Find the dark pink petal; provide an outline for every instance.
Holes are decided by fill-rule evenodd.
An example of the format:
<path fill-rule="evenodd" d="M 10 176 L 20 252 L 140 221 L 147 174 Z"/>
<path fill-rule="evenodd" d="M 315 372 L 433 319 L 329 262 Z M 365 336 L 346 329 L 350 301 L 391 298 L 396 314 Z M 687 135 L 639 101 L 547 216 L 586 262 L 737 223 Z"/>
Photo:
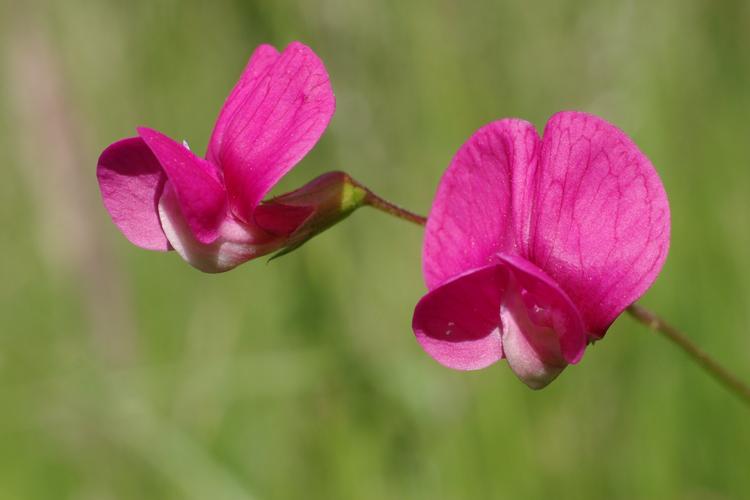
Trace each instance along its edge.
<path fill-rule="evenodd" d="M 535 203 L 533 208 L 531 259 L 563 288 L 577 306 L 589 331 L 597 336 L 602 336 L 613 320 L 630 304 L 640 297 L 654 281 L 666 258 L 669 244 L 670 218 L 668 203 L 661 181 L 649 160 L 623 132 L 598 117 L 576 112 L 564 112 L 551 117 L 544 132 L 535 189 Z"/>
<path fill-rule="evenodd" d="M 483 368 L 492 364 L 503 357 L 503 353 L 500 329 L 500 307 L 508 280 L 508 271 L 504 265 L 496 264 L 470 271 L 444 283 L 426 294 L 418 303 L 414 313 L 412 326 L 417 340 L 427 353 L 440 363 L 451 368 L 461 370 L 474 370 Z"/>
<path fill-rule="evenodd" d="M 200 243 L 211 243 L 218 237 L 220 226 L 227 216 L 226 203 L 226 192 L 213 166 L 207 161 L 195 155 L 185 146 L 154 130 L 142 127 L 137 129 L 140 136 L 153 153 L 166 173 L 174 190 L 183 215 L 195 237 Z"/>
<path fill-rule="evenodd" d="M 265 195 L 317 142 L 333 115 L 335 102 L 328 75 L 322 62 L 308 47 L 296 42 L 289 45 L 279 57 L 272 61 L 273 53 L 267 48 L 254 55 L 249 65 L 249 76 L 244 76 L 227 101 L 216 125 L 216 131 L 212 138 L 209 157 L 223 169 L 231 208 L 234 213 L 248 222 L 252 220 L 252 212 Z"/>
<path fill-rule="evenodd" d="M 145 249 L 164 251 L 171 249 L 162 230 L 157 209 L 158 200 L 161 194 L 166 177 L 157 159 L 141 138 L 135 137 L 121 140 L 114 143 L 105 149 L 99 158 L 97 166 L 97 176 L 104 204 L 116 226 L 120 229 L 130 242 Z"/>
<path fill-rule="evenodd" d="M 251 56 L 239 80 L 227 98 L 220 112 L 210 139 L 206 156 L 209 161 L 217 165 L 220 163 L 218 155 L 220 151 L 227 125 L 237 118 L 238 113 L 248 112 L 243 108 L 246 100 L 257 86 L 261 78 L 266 76 L 273 64 L 279 58 L 279 52 L 272 46 L 265 44 L 257 47 Z"/>
<path fill-rule="evenodd" d="M 460 148 L 441 180 L 426 227 L 423 255 L 423 269 L 428 288 L 432 289 L 439 284 L 469 269 L 481 267 L 489 263 L 491 257 L 499 252 L 525 255 L 528 241 L 531 198 L 530 181 L 534 174 L 539 138 L 532 124 L 521 120 L 506 119 L 483 126 Z"/>

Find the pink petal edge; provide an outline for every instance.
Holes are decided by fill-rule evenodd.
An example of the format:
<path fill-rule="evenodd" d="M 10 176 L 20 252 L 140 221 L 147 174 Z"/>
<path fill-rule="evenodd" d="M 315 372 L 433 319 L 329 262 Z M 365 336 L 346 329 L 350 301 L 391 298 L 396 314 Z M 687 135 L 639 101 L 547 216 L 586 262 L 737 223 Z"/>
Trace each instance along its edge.
<path fill-rule="evenodd" d="M 120 140 L 107 147 L 100 156 L 97 165 L 97 177 L 103 202 L 114 223 L 131 243 L 144 249 L 160 251 L 166 251 L 172 249 L 162 229 L 158 213 L 157 206 L 166 178 L 159 162 L 140 136 Z"/>
<path fill-rule="evenodd" d="M 442 365 L 459 370 L 477 370 L 487 367 L 503 357 L 499 315 L 502 298 L 508 277 L 506 267 L 501 264 L 493 264 L 482 268 L 469 270 L 428 292 L 417 304 L 413 316 L 412 327 L 418 342 L 427 353 Z"/>

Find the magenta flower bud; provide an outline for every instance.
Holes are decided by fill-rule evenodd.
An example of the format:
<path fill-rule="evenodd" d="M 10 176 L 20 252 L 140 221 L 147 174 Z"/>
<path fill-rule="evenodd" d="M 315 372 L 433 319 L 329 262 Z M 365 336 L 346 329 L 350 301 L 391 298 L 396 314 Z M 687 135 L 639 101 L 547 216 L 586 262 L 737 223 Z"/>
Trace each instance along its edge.
<path fill-rule="evenodd" d="M 205 158 L 198 157 L 185 146 L 152 129 L 138 128 L 138 136 L 121 140 L 109 146 L 98 159 L 97 174 L 104 203 L 114 223 L 132 243 L 145 249 L 162 251 L 175 250 L 194 267 L 207 272 L 226 271 L 248 260 L 279 250 L 286 245 L 286 235 L 277 226 L 292 227 L 295 221 L 282 222 L 276 216 L 274 227 L 264 228 L 256 221 L 256 212 L 262 200 L 278 181 L 305 156 L 322 135 L 334 112 L 335 102 L 328 75 L 322 62 L 309 48 L 295 41 L 281 53 L 269 45 L 261 45 L 253 53 L 238 82 L 226 100 L 214 127 Z"/>
<path fill-rule="evenodd" d="M 670 217 L 667 198 L 660 179 L 649 160 L 624 133 L 598 117 L 579 112 L 561 112 L 550 118 L 541 139 L 531 123 L 515 119 L 502 120 L 482 127 L 459 150 L 441 180 L 426 227 L 423 254 L 423 270 L 429 291 L 416 306 L 413 319 L 414 333 L 425 351 L 443 365 L 460 370 L 481 369 L 505 358 L 513 372 L 534 390 L 548 385 L 567 365 L 579 362 L 588 344 L 603 337 L 613 320 L 644 293 L 655 280 L 668 254 Z"/>

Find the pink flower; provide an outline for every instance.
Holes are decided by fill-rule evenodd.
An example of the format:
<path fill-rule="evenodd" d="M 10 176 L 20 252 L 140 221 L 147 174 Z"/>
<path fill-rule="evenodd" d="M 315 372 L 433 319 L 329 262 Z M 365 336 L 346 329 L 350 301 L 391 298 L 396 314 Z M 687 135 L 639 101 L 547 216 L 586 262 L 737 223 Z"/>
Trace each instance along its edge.
<path fill-rule="evenodd" d="M 478 130 L 458 152 L 441 180 L 426 228 L 423 252 L 423 270 L 429 291 L 417 304 L 412 322 L 416 338 L 429 355 L 445 366 L 461 370 L 481 369 L 505 357 L 514 373 L 531 388 L 545 387 L 569 364 L 579 362 L 588 343 L 602 338 L 615 318 L 650 287 L 663 265 L 669 248 L 670 216 L 667 198 L 660 179 L 649 160 L 623 132 L 598 117 L 578 112 L 559 112 L 548 121 L 542 139 L 529 122 L 510 118 L 489 124 Z"/>
<path fill-rule="evenodd" d="M 97 174 L 104 203 L 113 221 L 130 242 L 142 248 L 160 251 L 175 249 L 187 262 L 208 273 L 226 271 L 248 260 L 282 248 L 288 235 L 294 232 L 314 211 L 315 207 L 284 207 L 259 205 L 266 194 L 317 142 L 334 114 L 335 102 L 328 75 L 322 62 L 308 47 L 295 41 L 281 53 L 267 44 L 257 48 L 220 112 L 210 139 L 205 159 L 196 155 L 183 145 L 152 129 L 137 128 L 138 136 L 121 140 L 109 146 L 99 158 Z M 262 212 L 263 224 L 257 221 Z"/>

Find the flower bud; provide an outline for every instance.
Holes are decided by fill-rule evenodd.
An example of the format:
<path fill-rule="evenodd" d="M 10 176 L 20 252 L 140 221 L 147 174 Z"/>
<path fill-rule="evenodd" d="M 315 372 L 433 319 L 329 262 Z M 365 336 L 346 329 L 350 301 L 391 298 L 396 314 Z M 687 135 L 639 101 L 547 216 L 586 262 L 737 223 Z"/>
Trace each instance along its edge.
<path fill-rule="evenodd" d="M 347 217 L 355 210 L 364 204 L 367 190 L 344 172 L 334 171 L 321 175 L 300 188 L 265 201 L 256 209 L 254 216 L 256 224 L 270 233 L 285 237 L 285 245 L 272 258 L 279 257 L 294 250 L 311 238 L 324 231 Z"/>

